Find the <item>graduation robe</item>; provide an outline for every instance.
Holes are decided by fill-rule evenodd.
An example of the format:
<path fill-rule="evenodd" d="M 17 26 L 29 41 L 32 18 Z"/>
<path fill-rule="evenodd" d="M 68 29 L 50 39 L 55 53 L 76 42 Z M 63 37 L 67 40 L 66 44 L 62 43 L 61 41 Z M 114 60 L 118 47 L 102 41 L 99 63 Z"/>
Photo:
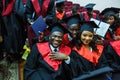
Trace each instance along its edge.
<path fill-rule="evenodd" d="M 73 54 L 70 54 L 71 61 L 70 63 L 71 69 L 72 73 L 71 71 L 73 79 L 74 80 L 82 80 L 80 79 L 74 79 L 81 76 L 82 75 L 87 76 L 83 78 L 85 79 L 81 79 L 84 80 L 101 80 L 106 79 L 106 77 L 104 73 L 103 74 L 98 72 L 99 73 L 98 75 L 94 75 L 88 78 L 87 75 L 89 75 L 89 73 L 98 69 L 104 68 L 104 67 L 108 66 L 107 61 L 104 55 L 104 51 L 101 49 L 104 49 L 100 46 L 96 46 L 99 48 L 100 52 L 100 54 L 94 53 L 96 52 L 91 52 L 84 48 L 86 47 L 82 46 L 80 50 L 77 50 L 75 47 L 74 50 L 75 50 Z M 78 52 L 83 52 L 81 53 Z M 95 55 L 93 56 L 90 55 Z M 94 58 L 95 57 L 97 58 Z"/>
<path fill-rule="evenodd" d="M 53 17 L 55 13 L 54 2 L 54 0 L 47 0 L 45 3 L 47 5 L 43 5 L 45 0 L 27 0 L 26 5 L 25 13 L 27 18 L 34 19 L 38 18 L 41 14 L 43 17 L 47 17 L 47 18 L 52 16 Z M 37 10 L 40 12 L 37 12 L 36 7 L 40 8 Z M 44 11 L 41 9 L 44 9 L 45 12 L 41 12 Z M 34 11 L 35 12 L 34 16 L 35 15 L 34 17 L 33 15 Z M 47 2 L 49 1 L 49 3 Z M 45 15 L 44 16 L 44 14 L 45 14 Z"/>
<path fill-rule="evenodd" d="M 45 42 L 41 43 L 37 43 L 37 44 L 33 46 L 32 50 L 27 59 L 27 61 L 25 65 L 24 72 L 24 76 L 25 80 L 69 80 L 69 77 L 66 76 L 69 74 L 68 70 L 69 72 L 68 68 L 69 69 L 67 65 L 64 61 L 54 61 L 50 60 L 50 57 L 49 59 L 48 54 L 52 53 L 51 52 L 49 45 L 49 43 L 48 42 Z M 60 47 L 59 51 L 67 54 L 68 56 L 69 54 L 71 51 L 71 49 L 69 47 L 62 45 L 62 47 Z M 67 74 L 65 73 L 68 72 Z"/>
<path fill-rule="evenodd" d="M 65 35 L 64 33 L 64 38 L 63 43 L 68 46 L 72 49 L 74 46 L 74 41 L 72 40 L 71 42 L 68 37 L 68 33 L 66 33 Z"/>
<path fill-rule="evenodd" d="M 18 14 L 15 12 L 20 12 L 21 14 L 25 11 L 21 11 L 21 10 L 25 10 L 21 8 L 24 8 L 20 6 L 23 6 L 20 1 L 22 0 L 2 0 L 2 8 L 3 8 L 2 13 L 2 18 L 3 22 L 2 26 L 4 26 L 5 31 L 4 38 L 4 42 L 5 48 L 7 52 L 7 53 L 16 54 L 17 54 L 21 51 L 24 44 L 24 36 L 25 34 L 23 24 L 25 24 L 21 21 L 23 21 L 21 17 L 22 16 Z M 5 1 L 5 5 L 3 2 L 3 1 Z M 19 9 L 20 11 L 16 11 Z M 21 5 L 18 5 L 19 4 Z"/>
<path fill-rule="evenodd" d="M 114 71 L 113 70 L 112 77 L 113 77 L 113 80 L 118 80 L 120 78 L 120 56 L 119 53 L 117 53 L 118 51 L 116 51 L 117 49 L 120 50 L 120 47 L 118 47 L 114 45 L 114 42 L 112 42 L 112 44 L 111 44 L 107 48 L 106 58 L 107 58 L 110 67 L 113 68 Z M 120 43 L 117 43 L 118 46 Z M 118 48 L 116 49 L 116 48 Z M 120 41 L 119 41 L 120 42 Z M 115 47 L 116 47 L 116 48 Z"/>

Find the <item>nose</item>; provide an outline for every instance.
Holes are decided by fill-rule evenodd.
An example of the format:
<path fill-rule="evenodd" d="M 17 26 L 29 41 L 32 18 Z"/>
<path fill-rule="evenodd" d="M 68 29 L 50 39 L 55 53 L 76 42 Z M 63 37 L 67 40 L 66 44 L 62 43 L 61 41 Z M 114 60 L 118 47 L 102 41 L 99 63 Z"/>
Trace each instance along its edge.
<path fill-rule="evenodd" d="M 84 38 L 87 40 L 91 39 L 87 36 L 87 37 Z"/>

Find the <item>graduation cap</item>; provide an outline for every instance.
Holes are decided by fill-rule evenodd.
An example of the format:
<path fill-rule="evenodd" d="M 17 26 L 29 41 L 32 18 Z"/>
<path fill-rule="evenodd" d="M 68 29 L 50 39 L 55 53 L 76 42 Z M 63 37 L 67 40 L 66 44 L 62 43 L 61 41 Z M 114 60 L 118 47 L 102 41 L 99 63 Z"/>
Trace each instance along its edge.
<path fill-rule="evenodd" d="M 74 15 L 63 19 L 63 22 L 64 20 L 67 25 L 67 27 L 69 27 L 73 24 L 80 24 L 81 19 L 80 18 L 79 14 L 75 15 Z"/>
<path fill-rule="evenodd" d="M 110 8 L 105 8 L 101 13 L 101 15 L 106 16 L 114 15 L 118 13 L 119 13 L 120 9 L 120 8 L 116 8 L 112 7 Z"/>
<path fill-rule="evenodd" d="M 77 77 L 78 78 L 74 78 L 71 80 L 79 80 L 89 79 L 93 80 L 91 78 L 96 76 L 98 75 L 105 74 L 105 73 L 113 71 L 113 69 L 109 67 L 104 67 L 90 72 L 88 74 L 84 74 Z M 98 78 L 99 77 L 97 77 L 97 78 Z"/>
<path fill-rule="evenodd" d="M 41 16 L 37 18 L 31 26 L 36 36 L 39 36 L 39 32 L 43 32 L 44 30 L 47 26 L 47 25 L 43 19 L 43 17 Z"/>
<path fill-rule="evenodd" d="M 88 4 L 84 7 L 87 8 L 91 8 L 91 9 L 97 4 L 91 3 Z"/>
<path fill-rule="evenodd" d="M 66 5 L 64 4 L 65 0 L 56 0 L 56 7 L 62 6 Z"/>
<path fill-rule="evenodd" d="M 80 29 L 80 32 L 87 31 L 94 32 L 94 28 L 99 28 L 97 24 L 93 21 L 85 21 L 80 23 L 82 24 L 82 25 Z"/>
<path fill-rule="evenodd" d="M 55 23 L 54 25 L 53 23 L 53 26 L 51 30 L 51 33 L 54 33 L 52 32 L 58 31 L 64 34 L 68 32 L 68 31 L 64 26 L 59 23 Z"/>

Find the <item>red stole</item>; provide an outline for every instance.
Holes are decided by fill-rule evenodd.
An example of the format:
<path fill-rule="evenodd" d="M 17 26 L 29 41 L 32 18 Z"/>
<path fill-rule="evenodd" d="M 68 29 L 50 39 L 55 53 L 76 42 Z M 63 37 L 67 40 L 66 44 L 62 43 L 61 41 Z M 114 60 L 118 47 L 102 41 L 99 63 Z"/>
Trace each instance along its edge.
<path fill-rule="evenodd" d="M 2 12 L 2 16 L 5 16 L 10 14 L 11 13 L 14 6 L 15 0 L 12 0 L 7 6 L 7 8 L 5 8 L 5 0 L 2 0 L 3 9 Z"/>
<path fill-rule="evenodd" d="M 51 60 L 49 57 L 50 52 L 51 54 L 51 48 L 50 50 L 49 43 L 47 42 L 43 43 L 37 43 L 38 51 L 39 51 L 43 58 L 54 70 L 58 70 L 59 69 L 59 65 L 63 62 L 62 61 L 58 60 Z M 71 51 L 72 50 L 68 47 L 64 45 L 61 45 L 59 49 L 59 52 L 66 53 L 64 54 L 69 55 Z"/>
<path fill-rule="evenodd" d="M 78 52 L 78 54 L 86 59 L 91 62 L 96 66 L 96 64 L 97 64 L 99 59 L 101 55 L 103 50 L 103 46 L 99 45 L 97 45 L 98 50 L 99 48 L 99 53 L 98 53 L 94 51 L 92 52 L 85 48 L 86 47 L 82 45 L 82 47 L 78 50 L 75 46 L 73 49 Z"/>
<path fill-rule="evenodd" d="M 70 42 L 68 38 L 68 34 L 64 34 L 64 38 L 63 43 L 65 44 L 69 44 Z"/>
<path fill-rule="evenodd" d="M 63 20 L 62 19 L 65 13 L 65 11 L 61 12 L 63 13 L 56 12 L 56 16 L 59 20 Z"/>
<path fill-rule="evenodd" d="M 40 6 L 38 0 L 32 0 L 32 3 L 34 7 L 35 11 L 37 15 L 38 16 L 42 15 L 44 18 L 46 15 L 46 11 L 47 13 L 48 6 L 50 2 L 50 0 L 44 0 L 42 8 Z"/>
<path fill-rule="evenodd" d="M 116 36 L 120 36 L 120 27 L 119 25 L 115 33 Z"/>
<path fill-rule="evenodd" d="M 115 40 L 117 41 L 110 42 L 111 45 L 115 51 L 118 55 L 119 57 L 120 55 L 120 40 Z"/>
<path fill-rule="evenodd" d="M 112 39 L 112 38 L 109 32 L 107 30 L 105 37 L 108 39 Z"/>
<path fill-rule="evenodd" d="M 88 12 L 83 12 L 83 14 L 85 21 L 90 21 L 90 19 L 87 13 Z M 96 13 L 92 12 L 92 18 L 96 19 Z"/>

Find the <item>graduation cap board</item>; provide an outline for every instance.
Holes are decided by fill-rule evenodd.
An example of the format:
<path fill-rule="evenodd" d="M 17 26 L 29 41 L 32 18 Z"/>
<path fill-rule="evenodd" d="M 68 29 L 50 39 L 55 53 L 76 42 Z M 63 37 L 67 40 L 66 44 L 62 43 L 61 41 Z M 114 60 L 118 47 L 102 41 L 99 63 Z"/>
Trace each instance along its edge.
<path fill-rule="evenodd" d="M 92 8 L 97 4 L 91 3 L 90 3 L 86 5 L 85 8 Z"/>
<path fill-rule="evenodd" d="M 44 20 L 42 16 L 41 16 L 37 18 L 31 26 L 36 36 L 39 36 L 39 32 L 43 32 L 44 30 L 47 26 L 47 25 Z"/>
<path fill-rule="evenodd" d="M 55 4 L 56 2 L 56 7 L 63 6 L 64 6 L 64 4 L 65 0 L 56 0 Z"/>
<path fill-rule="evenodd" d="M 113 69 L 109 67 L 105 67 L 98 69 L 90 72 L 86 74 L 80 75 L 79 77 L 71 79 L 74 80 L 81 80 L 88 79 L 95 76 L 109 72 L 113 71 Z"/>
<path fill-rule="evenodd" d="M 68 31 L 63 25 L 59 23 L 55 23 L 54 25 L 53 23 L 53 29 L 52 27 L 51 33 L 54 33 L 52 32 L 58 31 L 64 34 L 67 33 L 68 33 Z"/>
<path fill-rule="evenodd" d="M 80 32 L 87 31 L 89 31 L 93 33 L 94 32 L 94 28 L 99 28 L 97 24 L 93 21 L 84 21 L 79 23 L 83 24 L 82 25 L 80 29 Z"/>
<path fill-rule="evenodd" d="M 74 15 L 63 19 L 63 20 L 67 25 L 67 27 L 69 27 L 73 24 L 80 24 L 80 19 L 81 21 L 79 14 L 75 15 Z"/>
<path fill-rule="evenodd" d="M 91 18 L 90 21 L 94 21 L 99 27 L 100 28 L 94 29 L 95 33 L 101 36 L 102 37 L 104 37 L 106 33 L 107 32 L 110 25 L 110 24 L 104 22 Z"/>
<path fill-rule="evenodd" d="M 111 15 L 115 15 L 115 14 L 119 13 L 120 9 L 120 8 L 116 8 L 113 7 L 109 8 L 105 8 L 101 13 L 101 15 L 107 16 Z"/>

